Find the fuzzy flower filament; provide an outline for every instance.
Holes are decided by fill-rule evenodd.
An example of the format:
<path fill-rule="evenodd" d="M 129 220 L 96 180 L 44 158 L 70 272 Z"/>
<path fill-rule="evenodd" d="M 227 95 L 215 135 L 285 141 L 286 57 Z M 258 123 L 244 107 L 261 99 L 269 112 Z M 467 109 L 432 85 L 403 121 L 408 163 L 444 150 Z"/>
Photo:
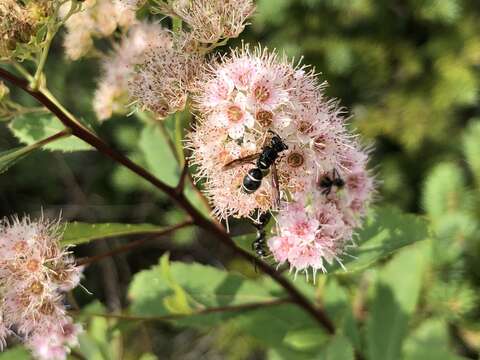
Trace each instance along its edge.
<path fill-rule="evenodd" d="M 170 35 L 171 39 L 169 45 L 153 46 L 149 47 L 145 52 L 143 61 L 135 67 L 135 71 L 128 84 L 129 93 L 131 98 L 135 99 L 138 109 L 152 111 L 160 120 L 171 114 L 184 109 L 189 95 L 192 90 L 192 86 L 198 74 L 204 63 L 204 57 L 193 49 L 188 48 L 189 43 L 186 39 L 187 34 L 179 34 L 175 36 Z"/>
<path fill-rule="evenodd" d="M 5 345 L 7 336 L 13 334 L 19 336 L 37 359 L 65 359 L 71 346 L 77 345 L 77 335 L 81 330 L 81 326 L 73 323 L 72 319 L 67 315 L 63 299 L 64 293 L 76 287 L 80 279 L 82 268 L 75 265 L 74 259 L 67 250 L 60 248 L 59 242 L 61 235 L 59 222 L 50 222 L 43 219 L 32 221 L 28 218 L 19 219 L 15 217 L 10 220 L 4 219 L 0 225 L 0 289 L 2 296 L 0 311 L 1 320 L 0 343 Z"/>
<path fill-rule="evenodd" d="M 255 7 L 251 0 L 178 0 L 173 2 L 171 7 L 176 16 L 188 25 L 193 38 L 201 43 L 208 44 L 213 44 L 221 40 L 231 38 L 236 38 L 244 29 L 248 18 L 253 14 Z"/>

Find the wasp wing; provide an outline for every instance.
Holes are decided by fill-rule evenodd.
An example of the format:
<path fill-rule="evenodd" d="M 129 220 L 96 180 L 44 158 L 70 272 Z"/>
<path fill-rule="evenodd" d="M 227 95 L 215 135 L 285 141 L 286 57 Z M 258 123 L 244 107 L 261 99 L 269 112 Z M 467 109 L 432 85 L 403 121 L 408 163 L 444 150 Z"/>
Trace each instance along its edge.
<path fill-rule="evenodd" d="M 277 168 L 275 163 L 273 163 L 271 167 L 271 177 L 272 197 L 272 202 L 274 210 L 278 211 L 280 207 L 280 197 L 281 197 L 279 185 Z"/>
<path fill-rule="evenodd" d="M 249 155 L 242 158 L 236 159 L 229 162 L 223 166 L 223 170 L 228 170 L 234 168 L 234 167 L 249 163 L 255 160 L 260 157 L 261 153 L 254 153 L 256 154 Z"/>

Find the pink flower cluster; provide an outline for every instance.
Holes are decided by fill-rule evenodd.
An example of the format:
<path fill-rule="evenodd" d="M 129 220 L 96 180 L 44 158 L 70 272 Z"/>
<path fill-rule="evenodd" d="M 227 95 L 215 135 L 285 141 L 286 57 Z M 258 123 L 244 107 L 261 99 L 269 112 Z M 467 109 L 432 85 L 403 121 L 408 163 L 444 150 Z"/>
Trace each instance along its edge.
<path fill-rule="evenodd" d="M 111 117 L 115 113 L 121 114 L 126 113 L 129 100 L 128 91 L 128 84 L 134 74 L 134 67 L 145 60 L 145 53 L 152 48 L 163 48 L 167 49 L 172 47 L 172 35 L 160 25 L 154 23 L 140 22 L 133 26 L 108 58 L 103 62 L 102 67 L 103 72 L 98 84 L 94 97 L 93 106 L 96 114 L 99 120 L 105 120 Z"/>
<path fill-rule="evenodd" d="M 252 51 L 245 45 L 210 66 L 202 79 L 198 81 L 194 100 L 198 121 L 188 138 L 188 146 L 192 151 L 192 162 L 198 167 L 197 178 L 205 181 L 205 191 L 212 203 L 215 215 L 221 219 L 231 217 L 250 217 L 263 211 L 278 211 L 276 234 L 268 243 L 274 257 L 279 264 L 288 261 L 293 269 L 302 270 L 309 268 L 325 270 L 325 261 L 329 263 L 338 258 L 351 238 L 355 228 L 359 226 L 374 189 L 373 180 L 366 168 L 368 155 L 361 147 L 353 134 L 348 132 L 342 110 L 336 101 L 324 97 L 324 83 L 319 83 L 313 70 L 294 64 L 265 49 L 258 48 Z M 251 195 L 242 190 L 242 181 L 248 170 L 255 167 L 255 159 L 229 168 L 224 166 L 235 160 L 258 155 L 271 139 L 272 133 L 278 134 L 288 147 L 276 163 L 281 201 L 280 209 L 276 209 L 276 193 L 271 174 L 266 174 L 259 189 Z M 340 178 L 345 185 L 325 187 L 325 179 Z"/>
<path fill-rule="evenodd" d="M 61 234 L 58 222 L 49 222 L 45 220 L 31 221 L 27 218 L 19 219 L 15 217 L 11 221 L 4 219 L 0 224 L 0 288 L 2 299 L 0 310 L 0 344 L 3 348 L 6 344 L 6 337 L 14 333 L 19 337 L 38 359 L 65 359 L 71 347 L 77 345 L 77 335 L 81 330 L 81 326 L 73 323 L 72 319 L 67 315 L 63 299 L 63 294 L 77 286 L 80 279 L 82 268 L 75 265 L 74 259 L 68 251 L 60 248 L 59 241 Z"/>

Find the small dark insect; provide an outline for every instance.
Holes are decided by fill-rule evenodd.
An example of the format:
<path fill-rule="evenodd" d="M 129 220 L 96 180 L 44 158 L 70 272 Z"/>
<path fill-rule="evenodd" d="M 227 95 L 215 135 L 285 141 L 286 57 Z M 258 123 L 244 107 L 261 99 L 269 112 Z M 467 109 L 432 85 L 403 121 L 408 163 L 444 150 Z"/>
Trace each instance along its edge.
<path fill-rule="evenodd" d="M 345 186 L 345 182 L 340 176 L 337 170 L 333 168 L 332 174 L 330 177 L 329 173 L 325 174 L 319 181 L 319 186 L 323 195 L 328 196 L 331 192 L 333 187 L 336 187 L 337 189 L 341 189 Z"/>
<path fill-rule="evenodd" d="M 254 225 L 257 229 L 257 235 L 256 239 L 252 244 L 252 249 L 254 250 L 258 257 L 263 258 L 268 255 L 268 251 L 266 248 L 266 243 L 265 241 L 266 237 L 266 233 L 265 228 L 271 217 L 271 215 L 269 211 L 262 213 L 259 217 L 258 222 L 254 223 Z"/>
<path fill-rule="evenodd" d="M 273 134 L 269 145 L 263 147 L 262 152 L 234 160 L 224 165 L 224 169 L 226 170 L 239 165 L 251 162 L 256 160 L 256 166 L 248 171 L 243 180 L 242 185 L 242 190 L 248 194 L 254 193 L 261 185 L 262 180 L 268 173 L 271 166 L 274 173 L 272 177 L 272 183 L 274 190 L 279 193 L 278 186 L 278 178 L 275 167 L 275 162 L 278 158 L 280 153 L 288 149 L 288 147 L 278 135 L 271 131 L 269 131 Z M 278 194 L 277 192 L 275 198 L 279 198 Z"/>

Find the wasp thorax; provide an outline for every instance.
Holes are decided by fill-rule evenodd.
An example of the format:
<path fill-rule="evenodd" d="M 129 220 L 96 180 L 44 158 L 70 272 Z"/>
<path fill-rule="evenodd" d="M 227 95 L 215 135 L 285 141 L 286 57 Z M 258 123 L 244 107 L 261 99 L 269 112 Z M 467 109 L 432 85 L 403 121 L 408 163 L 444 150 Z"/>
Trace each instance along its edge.
<path fill-rule="evenodd" d="M 289 154 L 287 158 L 287 164 L 291 167 L 296 168 L 302 166 L 304 163 L 304 155 L 298 152 L 293 152 Z"/>
<path fill-rule="evenodd" d="M 269 111 L 263 110 L 261 110 L 256 113 L 256 119 L 261 126 L 264 127 L 270 127 L 272 123 L 273 119 L 273 113 Z"/>

